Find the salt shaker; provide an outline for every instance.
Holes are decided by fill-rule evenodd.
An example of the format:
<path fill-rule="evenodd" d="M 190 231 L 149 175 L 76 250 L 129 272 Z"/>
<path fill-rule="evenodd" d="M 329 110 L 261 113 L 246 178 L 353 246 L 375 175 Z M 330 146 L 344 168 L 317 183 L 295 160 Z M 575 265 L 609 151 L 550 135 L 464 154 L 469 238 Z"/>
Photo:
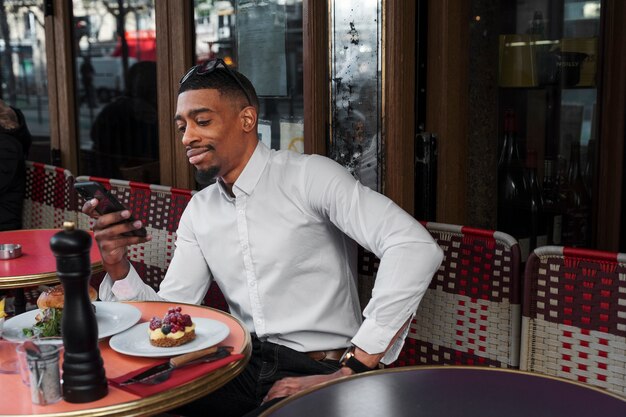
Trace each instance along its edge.
<path fill-rule="evenodd" d="M 89 254 L 92 241 L 91 236 L 86 232 L 75 228 L 74 222 L 64 222 L 64 229 L 53 236 L 50 242 L 50 246 L 57 260 L 57 273 L 65 292 L 62 322 L 62 332 L 64 347 L 63 376 L 63 397 L 67 402 L 80 403 L 94 401 L 103 397 L 109 392 L 102 359 L 98 345 L 98 329 L 95 314 L 88 293 L 88 287 L 91 274 L 91 267 Z"/>
<path fill-rule="evenodd" d="M 41 405 L 45 405 L 55 403 L 61 399 L 61 388 L 59 368 L 59 347 L 52 345 L 40 345 L 35 349 L 26 349 L 26 357 L 31 393 L 31 399 L 34 404 Z"/>

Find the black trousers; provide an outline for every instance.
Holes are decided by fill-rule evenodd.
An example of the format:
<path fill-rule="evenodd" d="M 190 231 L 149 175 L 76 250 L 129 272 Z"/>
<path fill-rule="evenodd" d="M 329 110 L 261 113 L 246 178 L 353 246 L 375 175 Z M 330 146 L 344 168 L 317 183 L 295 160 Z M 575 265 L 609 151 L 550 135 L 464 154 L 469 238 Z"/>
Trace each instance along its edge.
<path fill-rule="evenodd" d="M 275 382 L 286 377 L 294 377 L 332 373 L 339 369 L 339 361 L 316 361 L 304 354 L 283 346 L 268 342 L 262 342 L 253 336 L 252 341 L 252 352 L 250 361 L 242 373 L 214 393 L 172 411 L 172 413 L 184 416 L 255 417 L 281 399 L 276 399 L 261 405 L 262 400 Z"/>

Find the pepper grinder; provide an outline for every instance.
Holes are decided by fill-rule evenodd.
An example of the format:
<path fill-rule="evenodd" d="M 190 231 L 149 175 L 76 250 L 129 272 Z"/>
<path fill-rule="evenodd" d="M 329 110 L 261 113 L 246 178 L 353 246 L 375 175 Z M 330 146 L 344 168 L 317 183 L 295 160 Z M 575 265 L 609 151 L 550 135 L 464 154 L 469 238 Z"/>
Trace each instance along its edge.
<path fill-rule="evenodd" d="M 91 274 L 90 253 L 92 238 L 86 231 L 76 229 L 74 222 L 64 222 L 62 231 L 55 234 L 50 241 L 50 247 L 57 260 L 58 277 L 64 289 L 64 307 L 61 325 L 64 348 L 62 386 L 64 400 L 73 403 L 83 403 L 97 400 L 107 395 L 108 389 L 102 358 L 98 346 L 98 329 L 94 309 L 89 298 L 88 287 Z"/>

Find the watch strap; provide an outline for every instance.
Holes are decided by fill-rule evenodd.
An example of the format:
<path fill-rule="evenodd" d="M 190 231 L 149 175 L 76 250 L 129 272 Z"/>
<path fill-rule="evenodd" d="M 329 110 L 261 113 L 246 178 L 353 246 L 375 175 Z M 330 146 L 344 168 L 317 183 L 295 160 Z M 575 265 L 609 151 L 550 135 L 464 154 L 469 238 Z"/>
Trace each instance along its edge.
<path fill-rule="evenodd" d="M 348 367 L 349 368 L 357 374 L 366 372 L 371 371 L 374 369 L 370 368 L 361 362 L 353 355 L 352 355 L 345 361 L 344 366 Z"/>

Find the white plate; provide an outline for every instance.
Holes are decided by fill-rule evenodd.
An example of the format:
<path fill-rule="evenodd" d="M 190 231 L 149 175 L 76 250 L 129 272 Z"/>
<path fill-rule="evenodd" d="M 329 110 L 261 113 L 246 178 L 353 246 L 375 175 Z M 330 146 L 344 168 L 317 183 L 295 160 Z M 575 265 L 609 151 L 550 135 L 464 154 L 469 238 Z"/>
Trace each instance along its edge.
<path fill-rule="evenodd" d="M 98 326 L 98 337 L 103 338 L 114 335 L 131 327 L 137 323 L 141 318 L 141 314 L 140 310 L 129 304 L 114 302 L 101 302 L 95 301 L 94 304 L 96 311 L 95 313 Z M 29 339 L 23 333 L 22 329 L 32 327 L 36 322 L 35 318 L 39 313 L 39 309 L 35 309 L 16 316 L 6 321 L 4 327 L 3 338 L 7 340 L 19 342 Z M 63 344 L 62 338 L 44 338 L 40 340 L 50 341 L 50 343 Z"/>
<path fill-rule="evenodd" d="M 203 318 L 194 318 L 196 336 L 194 340 L 180 346 L 170 347 L 157 347 L 150 344 L 149 337 L 149 322 L 140 323 L 125 331 L 117 334 L 110 339 L 109 343 L 112 349 L 120 353 L 133 356 L 150 357 L 161 357 L 172 356 L 191 352 L 210 347 L 224 340 L 229 334 L 230 330 L 227 325 L 219 321 Z"/>

